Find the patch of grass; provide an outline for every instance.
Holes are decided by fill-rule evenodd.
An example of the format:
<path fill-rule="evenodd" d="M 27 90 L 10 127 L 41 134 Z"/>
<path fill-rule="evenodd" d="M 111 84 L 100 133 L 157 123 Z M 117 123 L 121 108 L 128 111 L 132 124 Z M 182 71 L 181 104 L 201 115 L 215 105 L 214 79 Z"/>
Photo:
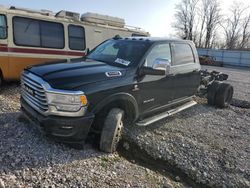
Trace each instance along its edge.
<path fill-rule="evenodd" d="M 113 156 L 109 159 L 113 162 L 118 162 L 122 160 L 120 156 L 119 155 L 115 155 Z"/>
<path fill-rule="evenodd" d="M 100 157 L 101 162 L 100 164 L 101 166 L 106 168 L 109 164 L 110 163 L 114 162 L 112 163 L 118 162 L 122 160 L 120 156 L 118 155 L 105 155 Z"/>
<path fill-rule="evenodd" d="M 101 161 L 104 162 L 109 162 L 109 157 L 107 156 L 101 156 Z"/>

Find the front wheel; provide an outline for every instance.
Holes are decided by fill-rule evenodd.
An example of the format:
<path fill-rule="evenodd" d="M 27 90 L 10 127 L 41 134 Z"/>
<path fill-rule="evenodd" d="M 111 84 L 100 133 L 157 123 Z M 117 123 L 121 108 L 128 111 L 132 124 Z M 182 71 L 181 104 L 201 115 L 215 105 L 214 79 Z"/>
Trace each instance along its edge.
<path fill-rule="evenodd" d="M 124 112 L 122 109 L 116 108 L 112 108 L 106 117 L 105 121 L 104 122 L 104 126 L 102 130 L 100 141 L 100 150 L 104 151 L 105 152 L 111 153 L 116 151 L 118 144 L 121 138 L 123 128 Z"/>

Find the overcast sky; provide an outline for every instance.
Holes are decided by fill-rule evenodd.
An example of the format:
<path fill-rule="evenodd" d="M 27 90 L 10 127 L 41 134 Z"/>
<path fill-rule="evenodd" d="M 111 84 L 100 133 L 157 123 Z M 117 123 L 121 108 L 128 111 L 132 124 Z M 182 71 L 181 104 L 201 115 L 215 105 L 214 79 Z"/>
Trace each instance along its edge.
<path fill-rule="evenodd" d="M 56 12 L 60 10 L 68 10 L 81 13 L 92 12 L 114 16 L 124 18 L 127 25 L 138 26 L 150 32 L 151 36 L 168 36 L 174 33 L 173 29 L 171 29 L 171 23 L 174 21 L 175 5 L 182 0 L 104 0 L 50 0 L 0 0 L 0 4 L 9 6 L 10 5 L 28 8 L 37 9 L 46 9 L 51 10 Z M 228 0 L 220 0 L 221 6 L 223 13 L 226 13 L 232 1 Z M 250 0 L 236 0 L 250 6 Z"/>

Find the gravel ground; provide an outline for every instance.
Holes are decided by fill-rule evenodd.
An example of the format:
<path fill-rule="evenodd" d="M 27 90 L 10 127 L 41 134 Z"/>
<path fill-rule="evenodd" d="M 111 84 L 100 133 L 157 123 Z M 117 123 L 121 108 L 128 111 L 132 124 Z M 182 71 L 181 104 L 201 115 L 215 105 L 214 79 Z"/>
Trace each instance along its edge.
<path fill-rule="evenodd" d="M 199 183 L 205 184 L 212 187 L 217 186 L 249 187 L 250 185 L 250 125 L 250 116 L 249 109 L 241 109 L 234 107 L 222 110 L 200 104 L 172 117 L 147 127 L 138 127 L 134 126 L 129 132 L 127 137 L 139 146 L 155 159 L 164 160 L 169 163 L 174 167 L 179 169 L 186 174 L 190 178 Z"/>
<path fill-rule="evenodd" d="M 117 154 L 108 155 L 99 151 L 89 144 L 86 144 L 84 150 L 77 150 L 55 142 L 47 138 L 29 123 L 21 123 L 17 120 L 20 114 L 19 109 L 19 93 L 20 89 L 18 85 L 14 84 L 10 84 L 2 89 L 0 96 L 0 188 L 9 187 L 98 187 L 163 187 L 164 184 L 168 187 L 185 187 L 182 183 L 173 181 L 169 178 L 165 177 L 158 173 L 128 161 Z"/>
<path fill-rule="evenodd" d="M 142 151 L 146 151 L 147 155 L 159 161 L 164 162 L 174 168 L 178 169 L 185 174 L 188 178 L 193 180 L 198 183 L 211 187 L 250 187 L 250 109 L 231 106 L 226 109 L 219 109 L 206 105 L 206 99 L 196 98 L 199 104 L 187 110 L 147 127 L 142 127 L 132 126 L 127 133 L 127 139 L 130 145 L 135 144 L 139 146 Z M 250 103 L 249 87 L 250 83 L 249 71 L 219 68 L 224 72 L 229 74 L 229 82 L 235 86 L 235 94 L 234 99 Z"/>

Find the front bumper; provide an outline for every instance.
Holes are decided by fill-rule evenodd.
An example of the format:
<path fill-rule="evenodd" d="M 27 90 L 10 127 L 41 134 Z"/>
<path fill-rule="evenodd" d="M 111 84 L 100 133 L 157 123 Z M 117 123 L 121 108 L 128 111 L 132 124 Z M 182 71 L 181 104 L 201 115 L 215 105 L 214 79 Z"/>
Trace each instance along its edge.
<path fill-rule="evenodd" d="M 23 114 L 28 120 L 32 122 L 36 125 L 38 125 L 39 129 L 43 131 L 49 135 L 54 137 L 56 140 L 67 143 L 78 143 L 83 142 L 86 138 L 89 132 L 92 123 L 94 119 L 94 114 L 86 113 L 85 116 L 81 117 L 71 117 L 49 116 L 44 116 L 37 112 L 32 108 L 21 98 L 21 110 Z"/>

